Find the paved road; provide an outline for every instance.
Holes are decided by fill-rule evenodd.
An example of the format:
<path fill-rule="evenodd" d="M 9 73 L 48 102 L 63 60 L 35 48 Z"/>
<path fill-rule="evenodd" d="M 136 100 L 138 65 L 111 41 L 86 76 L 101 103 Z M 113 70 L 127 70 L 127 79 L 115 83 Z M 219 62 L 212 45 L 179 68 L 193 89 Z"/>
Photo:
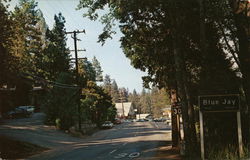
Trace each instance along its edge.
<path fill-rule="evenodd" d="M 51 160 L 99 160 L 111 160 L 120 159 L 124 160 L 131 159 L 152 159 L 156 154 L 158 147 L 165 145 L 170 141 L 171 135 L 170 128 L 161 122 L 137 122 L 125 123 L 118 125 L 111 129 L 100 131 L 91 136 L 84 138 L 80 138 L 72 137 L 64 133 L 44 125 L 38 120 L 40 115 L 33 117 L 38 121 L 29 121 L 29 119 L 20 120 L 16 122 L 8 122 L 4 125 L 0 127 L 0 133 L 5 135 L 8 131 L 8 135 L 43 146 L 51 148 L 51 150 L 29 158 L 33 160 L 42 160 L 46 159 Z"/>

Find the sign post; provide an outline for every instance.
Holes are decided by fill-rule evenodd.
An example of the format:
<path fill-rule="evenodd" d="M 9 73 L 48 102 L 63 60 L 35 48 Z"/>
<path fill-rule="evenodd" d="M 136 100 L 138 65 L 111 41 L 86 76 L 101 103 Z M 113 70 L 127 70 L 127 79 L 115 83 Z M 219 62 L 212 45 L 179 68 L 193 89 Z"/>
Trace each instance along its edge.
<path fill-rule="evenodd" d="M 199 113 L 200 121 L 200 133 L 201 153 L 201 159 L 204 160 L 205 158 L 205 147 L 204 137 L 203 118 L 203 113 L 208 112 L 236 112 L 237 114 L 237 126 L 238 136 L 239 150 L 239 154 L 241 158 L 243 154 L 242 134 L 241 124 L 240 111 L 240 106 L 239 95 L 208 95 L 206 96 L 199 96 L 199 105 L 200 109 Z"/>
<path fill-rule="evenodd" d="M 237 111 L 237 124 L 238 128 L 237 126 L 238 136 L 239 150 L 239 154 L 241 158 L 243 155 L 243 150 L 242 135 L 241 124 L 241 120 L 240 111 Z"/>
<path fill-rule="evenodd" d="M 205 149 L 204 144 L 204 136 L 203 121 L 203 116 L 201 111 L 199 111 L 200 123 L 200 136 L 201 150 L 201 159 L 204 160 L 205 160 L 205 152 L 204 147 Z"/>

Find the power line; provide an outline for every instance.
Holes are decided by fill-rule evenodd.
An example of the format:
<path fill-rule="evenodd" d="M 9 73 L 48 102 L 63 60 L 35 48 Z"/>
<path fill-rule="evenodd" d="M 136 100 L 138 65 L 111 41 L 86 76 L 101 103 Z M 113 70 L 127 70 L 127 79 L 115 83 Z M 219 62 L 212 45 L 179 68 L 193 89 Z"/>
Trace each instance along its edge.
<path fill-rule="evenodd" d="M 40 81 L 38 82 L 49 84 L 57 87 L 71 89 L 76 89 L 81 87 L 73 85 L 72 85 L 60 83 L 58 82 L 50 81 L 40 77 L 27 73 L 23 73 L 25 74 L 21 74 L 20 73 L 21 77 L 34 81 Z M 24 75 L 26 75 L 31 76 L 33 79 L 30 78 Z"/>
<path fill-rule="evenodd" d="M 80 41 L 77 38 L 77 34 L 81 33 L 85 33 L 85 30 L 79 31 L 80 30 L 75 31 L 77 30 L 70 32 L 66 32 L 66 34 L 71 34 L 73 39 L 74 39 L 75 60 L 76 72 L 76 84 L 79 84 L 79 77 L 78 62 L 78 56 L 77 41 Z M 78 124 L 79 130 L 81 130 L 81 116 L 80 101 L 80 89 L 79 91 L 79 96 L 77 104 L 78 104 L 78 121 L 79 119 Z"/>

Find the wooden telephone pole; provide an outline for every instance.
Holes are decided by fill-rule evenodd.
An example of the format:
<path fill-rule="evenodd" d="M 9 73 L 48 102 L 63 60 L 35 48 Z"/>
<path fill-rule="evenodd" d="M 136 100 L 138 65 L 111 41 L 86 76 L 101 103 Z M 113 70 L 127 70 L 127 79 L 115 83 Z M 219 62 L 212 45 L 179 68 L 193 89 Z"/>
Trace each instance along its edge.
<path fill-rule="evenodd" d="M 81 33 L 85 33 L 85 30 L 80 31 L 78 30 L 79 31 L 67 32 L 65 33 L 68 34 L 73 34 L 72 38 L 74 39 L 75 59 L 76 75 L 76 84 L 80 86 L 79 83 L 79 76 L 78 61 L 78 53 L 77 44 L 77 40 L 80 40 L 78 39 L 77 38 L 77 34 Z M 81 129 L 81 116 L 80 101 L 81 92 L 82 88 L 80 88 L 78 92 L 80 92 L 76 95 L 78 95 L 77 103 L 78 115 L 78 125 L 80 131 Z"/>

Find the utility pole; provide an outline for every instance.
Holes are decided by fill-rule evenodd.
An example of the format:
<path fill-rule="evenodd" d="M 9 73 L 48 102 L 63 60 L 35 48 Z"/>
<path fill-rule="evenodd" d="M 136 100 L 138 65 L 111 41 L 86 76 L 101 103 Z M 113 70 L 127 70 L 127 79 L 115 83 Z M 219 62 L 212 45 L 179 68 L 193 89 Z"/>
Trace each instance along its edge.
<path fill-rule="evenodd" d="M 122 106 L 122 110 L 123 114 L 122 117 L 124 118 L 125 117 L 124 108 L 123 100 L 124 96 L 123 98 L 124 94 L 123 96 L 123 91 L 120 91 L 120 98 Z"/>
<path fill-rule="evenodd" d="M 78 57 L 77 42 L 78 38 L 77 40 L 77 34 L 80 33 L 85 33 L 85 30 L 80 31 L 78 30 L 79 31 L 67 32 L 65 33 L 68 34 L 73 34 L 73 37 L 72 37 L 74 40 L 75 55 L 75 59 L 76 75 L 76 84 L 80 86 L 79 83 L 79 76 L 78 61 Z M 80 92 L 76 95 L 78 95 L 77 103 L 78 115 L 78 125 L 80 131 L 81 129 L 81 116 L 80 101 L 81 92 L 82 88 L 80 88 L 78 92 Z"/>

